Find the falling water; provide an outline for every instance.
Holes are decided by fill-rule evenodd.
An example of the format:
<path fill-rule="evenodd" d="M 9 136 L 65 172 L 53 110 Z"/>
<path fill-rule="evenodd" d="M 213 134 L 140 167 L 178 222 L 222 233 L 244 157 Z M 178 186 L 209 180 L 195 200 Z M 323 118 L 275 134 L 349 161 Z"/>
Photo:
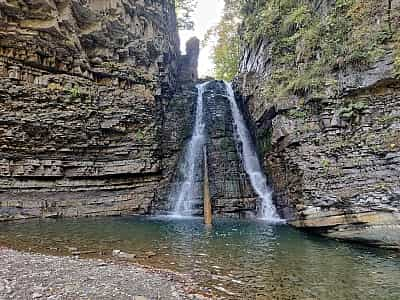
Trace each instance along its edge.
<path fill-rule="evenodd" d="M 252 187 L 261 199 L 261 207 L 259 211 L 261 218 L 273 223 L 281 223 L 282 221 L 277 213 L 276 209 L 272 202 L 272 192 L 267 183 L 266 178 L 263 172 L 254 146 L 249 132 L 246 126 L 246 124 L 235 100 L 235 98 L 231 83 L 225 83 L 235 125 L 236 137 L 240 142 L 242 146 L 242 151 L 241 155 L 245 170 L 249 177 Z"/>
<path fill-rule="evenodd" d="M 195 123 L 192 136 L 185 153 L 184 160 L 181 166 L 182 180 L 179 184 L 178 188 L 170 197 L 170 201 L 175 201 L 174 214 L 176 216 L 187 216 L 192 214 L 193 204 L 193 199 L 197 199 L 199 190 L 196 185 L 197 173 L 196 167 L 202 159 L 202 153 L 205 140 L 205 128 L 203 108 L 203 93 L 208 82 L 197 85 L 198 92 L 196 112 Z"/>

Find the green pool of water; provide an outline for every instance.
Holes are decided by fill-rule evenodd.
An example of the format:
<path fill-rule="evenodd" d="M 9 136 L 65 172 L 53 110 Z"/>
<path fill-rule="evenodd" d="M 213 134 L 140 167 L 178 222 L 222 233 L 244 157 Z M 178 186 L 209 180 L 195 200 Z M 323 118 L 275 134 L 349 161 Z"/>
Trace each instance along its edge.
<path fill-rule="evenodd" d="M 188 274 L 197 281 L 202 289 L 233 299 L 347 299 L 400 299 L 400 258 L 397 253 L 344 243 L 305 234 L 286 226 L 271 226 L 258 221 L 217 220 L 211 230 L 204 226 L 201 219 L 183 219 L 121 217 L 113 218 L 76 219 L 31 221 L 20 223 L 0 223 L 0 243 L 18 249 L 54 254 L 65 255 L 77 248 L 81 255 L 111 257 L 112 250 L 116 249 L 137 255 L 136 262 L 156 267 L 166 268 Z"/>

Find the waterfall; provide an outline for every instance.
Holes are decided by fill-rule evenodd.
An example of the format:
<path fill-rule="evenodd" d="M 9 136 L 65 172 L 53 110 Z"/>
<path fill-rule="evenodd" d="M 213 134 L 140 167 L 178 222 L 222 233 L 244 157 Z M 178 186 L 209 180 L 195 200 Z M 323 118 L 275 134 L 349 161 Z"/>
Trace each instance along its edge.
<path fill-rule="evenodd" d="M 199 163 L 201 163 L 203 155 L 203 147 L 206 141 L 205 132 L 204 112 L 203 107 L 203 93 L 208 82 L 202 84 L 196 85 L 198 92 L 196 110 L 195 123 L 192 136 L 186 148 L 184 159 L 180 167 L 181 175 L 182 173 L 182 179 L 178 187 L 170 196 L 170 201 L 175 202 L 174 211 L 174 216 L 187 216 L 192 214 L 193 204 L 193 200 L 199 197 L 199 189 L 196 185 L 196 180 L 199 179 L 197 174 Z"/>
<path fill-rule="evenodd" d="M 240 154 L 244 167 L 244 168 L 250 179 L 251 184 L 261 201 L 261 206 L 259 209 L 259 213 L 261 218 L 273 223 L 281 223 L 283 219 L 280 219 L 272 200 L 272 190 L 268 187 L 266 178 L 262 170 L 260 162 L 249 132 L 243 117 L 236 102 L 231 83 L 225 83 L 235 125 L 235 134 L 238 141 L 242 146 L 242 150 Z"/>

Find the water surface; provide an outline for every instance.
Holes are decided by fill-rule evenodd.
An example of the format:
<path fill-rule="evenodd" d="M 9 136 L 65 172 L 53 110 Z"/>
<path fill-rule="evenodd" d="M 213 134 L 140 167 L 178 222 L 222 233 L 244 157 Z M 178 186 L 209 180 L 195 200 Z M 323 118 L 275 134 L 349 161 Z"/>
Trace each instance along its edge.
<path fill-rule="evenodd" d="M 286 226 L 271 226 L 259 221 L 217 220 L 212 229 L 206 228 L 201 219 L 185 218 L 178 219 L 162 218 L 121 217 L 109 218 L 47 220 L 0 224 L 0 243 L 17 249 L 61 255 L 68 254 L 76 248 L 87 256 L 111 257 L 112 250 L 116 249 L 137 255 L 135 262 L 178 271 L 189 275 L 195 279 L 205 291 L 209 291 L 229 299 L 363 299 L 400 299 L 400 258 L 397 253 L 344 243 L 305 234 Z"/>

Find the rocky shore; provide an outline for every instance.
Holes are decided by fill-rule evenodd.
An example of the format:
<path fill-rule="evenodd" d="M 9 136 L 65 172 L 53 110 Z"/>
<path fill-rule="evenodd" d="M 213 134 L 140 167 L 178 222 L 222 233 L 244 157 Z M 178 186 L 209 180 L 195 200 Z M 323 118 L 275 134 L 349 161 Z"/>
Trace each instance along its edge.
<path fill-rule="evenodd" d="M 157 299 L 201 299 L 196 295 L 190 295 L 191 283 L 187 280 L 174 273 L 141 267 L 135 265 L 95 260 L 80 259 L 69 257 L 59 257 L 19 252 L 5 248 L 0 248 L 0 299 L 112 299 L 132 299 L 136 300 Z"/>

